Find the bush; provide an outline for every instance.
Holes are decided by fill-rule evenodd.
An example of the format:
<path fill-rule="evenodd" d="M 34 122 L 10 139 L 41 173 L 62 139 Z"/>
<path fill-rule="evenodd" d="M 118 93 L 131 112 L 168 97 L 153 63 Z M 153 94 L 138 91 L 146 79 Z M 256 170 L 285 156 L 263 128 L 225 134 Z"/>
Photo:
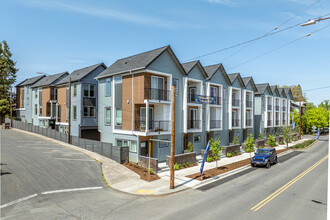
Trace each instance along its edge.
<path fill-rule="evenodd" d="M 269 135 L 268 139 L 267 144 L 272 147 L 276 146 L 276 144 L 275 137 L 271 135 Z"/>
<path fill-rule="evenodd" d="M 282 140 L 279 144 L 281 145 L 285 144 Z"/>
<path fill-rule="evenodd" d="M 181 165 L 176 163 L 174 166 L 175 171 L 176 170 L 179 170 L 181 167 Z"/>
<path fill-rule="evenodd" d="M 233 142 L 234 146 L 235 145 L 239 143 L 238 138 L 235 134 Z"/>
<path fill-rule="evenodd" d="M 236 149 L 235 151 L 231 153 L 227 152 L 226 156 L 229 157 L 235 156 L 240 154 Z"/>
<path fill-rule="evenodd" d="M 293 141 L 297 141 L 297 138 L 293 138 Z"/>
<path fill-rule="evenodd" d="M 207 156 L 206 161 L 208 162 L 212 162 L 213 160 L 213 158 L 209 156 Z"/>
<path fill-rule="evenodd" d="M 187 167 L 189 167 L 189 162 L 185 163 L 184 162 L 182 166 L 186 168 Z"/>
<path fill-rule="evenodd" d="M 189 142 L 188 145 L 188 152 L 193 152 L 193 146 L 192 142 Z"/>
<path fill-rule="evenodd" d="M 151 167 L 149 170 L 149 174 L 152 174 L 153 173 L 153 169 Z"/>
<path fill-rule="evenodd" d="M 296 149 L 305 148 L 315 142 L 317 140 L 309 140 L 305 141 L 302 143 L 297 144 L 291 147 L 292 148 Z"/>
<path fill-rule="evenodd" d="M 260 133 L 258 137 L 259 140 L 263 139 L 263 135 Z"/>
<path fill-rule="evenodd" d="M 275 131 L 275 136 L 278 137 L 280 135 L 276 132 Z"/>
<path fill-rule="evenodd" d="M 258 149 L 264 148 L 264 146 L 259 146 Z"/>
<path fill-rule="evenodd" d="M 247 137 L 245 144 L 244 142 L 245 147 L 245 151 L 251 153 L 253 151 L 254 143 L 254 138 L 251 133 L 248 138 Z"/>

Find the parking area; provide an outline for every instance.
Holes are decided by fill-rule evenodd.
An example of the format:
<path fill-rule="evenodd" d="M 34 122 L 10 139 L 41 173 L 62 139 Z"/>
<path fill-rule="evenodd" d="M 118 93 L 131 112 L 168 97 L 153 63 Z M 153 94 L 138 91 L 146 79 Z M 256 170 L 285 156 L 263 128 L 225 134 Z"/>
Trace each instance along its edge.
<path fill-rule="evenodd" d="M 106 188 L 101 176 L 101 167 L 99 163 L 93 159 L 81 153 L 52 142 L 27 134 L 12 129 L 8 130 L 0 129 L 1 143 L 1 205 L 26 197 L 37 194 L 67 190 L 75 190 L 92 188 Z"/>

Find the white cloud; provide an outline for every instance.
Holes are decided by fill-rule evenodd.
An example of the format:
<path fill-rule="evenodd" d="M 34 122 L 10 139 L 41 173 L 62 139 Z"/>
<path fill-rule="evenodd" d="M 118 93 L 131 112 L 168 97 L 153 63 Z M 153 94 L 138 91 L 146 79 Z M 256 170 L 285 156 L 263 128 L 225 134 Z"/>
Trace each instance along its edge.
<path fill-rule="evenodd" d="M 231 0 L 206 0 L 207 2 L 212 3 L 219 4 L 223 5 L 230 6 L 232 7 L 237 5 L 237 3 Z"/>

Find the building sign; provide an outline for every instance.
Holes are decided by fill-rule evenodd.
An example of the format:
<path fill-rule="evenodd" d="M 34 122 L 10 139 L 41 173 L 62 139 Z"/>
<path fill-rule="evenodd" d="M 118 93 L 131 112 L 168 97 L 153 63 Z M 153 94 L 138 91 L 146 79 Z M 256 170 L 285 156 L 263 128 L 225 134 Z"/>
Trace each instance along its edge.
<path fill-rule="evenodd" d="M 201 104 L 215 104 L 216 102 L 215 97 L 207 96 L 200 95 L 196 95 L 196 103 Z"/>

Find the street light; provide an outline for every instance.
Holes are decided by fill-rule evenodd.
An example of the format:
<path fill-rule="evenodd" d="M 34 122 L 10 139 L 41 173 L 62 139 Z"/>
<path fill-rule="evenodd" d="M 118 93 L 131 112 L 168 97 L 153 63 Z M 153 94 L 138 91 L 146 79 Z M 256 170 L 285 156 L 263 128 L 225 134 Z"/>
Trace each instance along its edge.
<path fill-rule="evenodd" d="M 321 18 L 314 20 L 315 19 L 309 20 L 306 22 L 299 25 L 303 26 L 307 26 L 315 24 L 315 23 L 323 20 L 330 19 L 330 17 L 325 17 L 327 18 Z"/>

